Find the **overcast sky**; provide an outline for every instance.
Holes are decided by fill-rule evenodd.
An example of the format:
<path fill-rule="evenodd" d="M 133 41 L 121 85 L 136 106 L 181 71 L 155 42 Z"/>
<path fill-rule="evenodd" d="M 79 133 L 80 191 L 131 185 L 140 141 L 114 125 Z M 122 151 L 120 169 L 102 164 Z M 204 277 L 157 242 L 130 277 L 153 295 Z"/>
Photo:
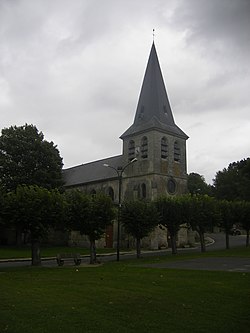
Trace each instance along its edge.
<path fill-rule="evenodd" d="M 187 143 L 188 173 L 196 172 L 204 176 L 207 182 L 211 183 L 217 171 L 221 170 L 231 162 L 249 157 L 250 109 L 250 0 L 63 0 L 0 0 L 0 129 L 14 125 L 33 124 L 44 133 L 45 139 L 56 144 L 63 159 L 65 168 L 120 154 L 122 150 L 122 141 L 118 138 L 133 122 L 142 82 L 152 42 L 152 29 L 155 28 L 155 43 L 169 98 L 176 124 L 190 137 Z"/>

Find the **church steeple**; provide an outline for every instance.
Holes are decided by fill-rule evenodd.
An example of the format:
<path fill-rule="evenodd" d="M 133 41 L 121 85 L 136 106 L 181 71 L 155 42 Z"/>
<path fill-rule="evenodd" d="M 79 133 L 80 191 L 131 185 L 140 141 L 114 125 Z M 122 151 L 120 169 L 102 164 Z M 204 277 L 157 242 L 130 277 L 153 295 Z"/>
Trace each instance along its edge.
<path fill-rule="evenodd" d="M 164 82 L 159 63 L 154 43 L 153 41 L 142 86 L 137 107 L 133 125 L 121 136 L 122 139 L 126 137 L 153 129 L 163 130 L 163 131 L 181 138 L 187 139 L 188 137 L 175 123 L 168 98 Z"/>

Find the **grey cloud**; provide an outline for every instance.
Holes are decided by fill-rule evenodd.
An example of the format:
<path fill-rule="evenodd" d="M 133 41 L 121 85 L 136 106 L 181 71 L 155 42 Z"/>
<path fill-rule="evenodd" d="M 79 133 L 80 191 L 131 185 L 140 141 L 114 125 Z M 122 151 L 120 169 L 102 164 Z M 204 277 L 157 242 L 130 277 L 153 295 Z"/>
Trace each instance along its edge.
<path fill-rule="evenodd" d="M 182 1 L 177 9 L 176 9 L 174 17 L 175 23 L 188 31 L 187 37 L 188 43 L 202 43 L 207 53 L 208 52 L 221 53 L 230 56 L 230 53 L 241 53 L 241 56 L 249 56 L 250 44 L 250 2 L 247 0 L 209 0 L 192 0 L 188 1 Z"/>

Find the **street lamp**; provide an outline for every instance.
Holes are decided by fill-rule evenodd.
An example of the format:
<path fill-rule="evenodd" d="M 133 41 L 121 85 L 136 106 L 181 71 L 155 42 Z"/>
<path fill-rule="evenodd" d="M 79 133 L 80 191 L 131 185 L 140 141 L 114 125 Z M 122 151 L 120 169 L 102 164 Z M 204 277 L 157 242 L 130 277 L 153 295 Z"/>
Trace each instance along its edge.
<path fill-rule="evenodd" d="M 103 164 L 103 166 L 108 167 L 116 171 L 118 178 L 118 210 L 117 229 L 117 261 L 119 261 L 120 257 L 120 225 L 121 207 L 121 199 L 122 181 L 122 176 L 125 169 L 131 164 L 137 161 L 137 158 L 134 158 L 128 163 L 124 166 L 119 166 L 116 168 L 107 164 Z"/>

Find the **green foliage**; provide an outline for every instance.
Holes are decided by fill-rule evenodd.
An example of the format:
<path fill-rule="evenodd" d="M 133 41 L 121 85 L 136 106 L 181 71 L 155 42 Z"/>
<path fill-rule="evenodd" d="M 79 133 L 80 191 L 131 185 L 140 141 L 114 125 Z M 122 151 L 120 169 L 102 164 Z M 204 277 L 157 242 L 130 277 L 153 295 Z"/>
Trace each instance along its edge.
<path fill-rule="evenodd" d="M 94 241 L 100 239 L 103 235 L 107 226 L 113 222 L 111 221 L 115 218 L 115 213 L 112 201 L 109 197 L 100 193 L 93 196 L 85 194 L 79 190 L 75 190 L 66 192 L 66 197 L 68 204 L 68 216 L 69 228 L 73 230 L 78 230 L 83 235 L 87 235 L 89 239 Z"/>
<path fill-rule="evenodd" d="M 208 231 L 213 231 L 213 226 L 217 225 L 219 217 L 219 212 L 218 214 L 216 202 L 214 198 L 207 195 L 195 195 L 193 196 L 186 196 L 186 214 L 187 221 L 192 228 L 192 229 L 197 231 L 200 237 L 201 251 L 204 252 L 206 251 L 204 234 Z"/>
<path fill-rule="evenodd" d="M 238 221 L 241 226 L 248 232 L 249 232 L 250 228 L 250 202 L 244 201 L 239 201 L 241 202 L 236 202 L 236 206 L 238 209 L 239 214 L 238 217 Z"/>
<path fill-rule="evenodd" d="M 18 186 L 16 190 L 7 193 L 4 198 L 4 206 L 2 212 L 3 219 L 8 222 L 8 225 L 17 228 L 17 229 L 30 234 L 32 239 L 40 239 L 46 236 L 49 228 L 55 226 L 63 217 L 64 201 L 63 203 L 61 194 L 56 190 L 50 190 L 36 186 Z"/>
<path fill-rule="evenodd" d="M 248 201 L 236 201 L 235 203 L 234 201 L 234 206 L 236 218 L 236 223 L 237 223 L 245 230 L 247 235 L 246 240 L 246 244 L 247 248 L 249 245 L 250 227 L 250 202 Z"/>
<path fill-rule="evenodd" d="M 207 231 L 212 231 L 213 226 L 217 225 L 219 216 L 218 213 L 215 199 L 207 195 L 197 195 L 195 196 L 186 196 L 186 202 L 188 206 L 186 213 L 187 213 L 186 217 L 188 222 L 191 226 L 193 230 L 198 230 L 196 231 L 204 233 Z"/>
<path fill-rule="evenodd" d="M 211 186 L 206 183 L 205 180 L 204 176 L 201 175 L 197 173 L 190 173 L 187 178 L 187 185 L 189 193 L 193 195 L 196 194 L 200 194 L 205 195 L 203 194 L 212 195 L 212 191 Z"/>
<path fill-rule="evenodd" d="M 163 196 L 156 200 L 156 206 L 160 216 L 160 224 L 167 228 L 170 234 L 171 236 L 171 234 L 176 236 L 180 228 L 181 224 L 185 223 L 185 216 L 183 213 L 184 206 L 183 205 L 183 201 L 178 197 L 173 197 Z"/>
<path fill-rule="evenodd" d="M 89 237 L 90 243 L 90 262 L 93 263 L 96 261 L 96 256 L 95 241 L 101 238 L 105 232 L 108 225 L 112 224 L 115 214 L 113 203 L 110 197 L 100 193 L 93 196 L 85 194 L 78 190 L 66 192 L 66 196 L 68 204 L 68 218 L 69 226 L 71 230 L 78 230 L 81 234 Z"/>
<path fill-rule="evenodd" d="M 78 230 L 81 234 L 85 234 L 85 224 L 84 224 L 88 217 L 89 211 L 89 196 L 88 196 L 81 191 L 79 190 L 73 190 L 71 191 L 67 191 L 65 194 L 66 199 L 67 203 L 67 224 L 69 229 L 72 230 Z"/>
<path fill-rule="evenodd" d="M 217 172 L 216 176 L 214 180 L 214 188 L 215 196 L 219 199 L 223 199 L 231 201 L 234 200 L 245 200 L 250 201 L 250 158 L 247 158 L 240 161 L 229 164 L 228 168 L 225 168 L 221 171 Z"/>
<path fill-rule="evenodd" d="M 121 211 L 121 216 L 122 224 L 126 232 L 131 235 L 137 239 L 141 239 L 147 236 L 159 223 L 158 214 L 155 207 L 152 203 L 141 200 L 134 201 L 128 201 L 123 204 Z"/>
<path fill-rule="evenodd" d="M 99 193 L 93 196 L 90 196 L 89 205 L 88 217 L 84 224 L 85 226 L 85 233 L 89 238 L 92 242 L 93 241 L 100 239 L 103 235 L 108 225 L 112 224 L 112 221 L 115 217 L 115 212 L 113 204 L 111 198 L 103 194 Z"/>
<path fill-rule="evenodd" d="M 239 212 L 235 209 L 236 207 L 235 203 L 230 201 L 225 200 L 221 200 L 217 202 L 218 208 L 219 206 L 220 216 L 220 223 L 219 225 L 224 229 L 226 233 L 229 233 L 233 226 L 233 224 L 236 224 L 238 220 Z"/>
<path fill-rule="evenodd" d="M 216 209 L 215 200 L 207 195 L 186 195 L 179 197 L 162 197 L 157 200 L 156 203 L 157 208 L 160 214 L 160 223 L 167 228 L 171 238 L 172 246 L 172 251 L 174 255 L 176 252 L 175 239 L 180 228 L 180 225 L 186 223 L 199 233 L 201 241 L 201 247 L 202 251 L 205 251 L 204 234 L 207 231 L 211 231 L 213 226 L 217 223 L 218 215 Z"/>
<path fill-rule="evenodd" d="M 45 140 L 42 132 L 38 132 L 38 130 L 35 126 L 26 124 L 22 127 L 13 126 L 3 129 L 0 138 L 0 177 L 1 183 L 5 188 L 7 190 L 15 190 L 18 185 L 36 185 L 50 189 L 62 186 L 63 185 L 62 176 L 62 169 L 63 163 L 58 150 L 54 144 Z"/>
<path fill-rule="evenodd" d="M 176 241 L 177 235 L 180 228 L 180 225 L 186 223 L 186 216 L 185 214 L 186 210 L 186 206 L 184 201 L 179 197 L 173 197 L 163 196 L 159 198 L 155 202 L 160 218 L 160 224 L 165 227 L 166 227 L 170 235 L 171 244 L 172 250 L 172 254 L 177 254 Z"/>
<path fill-rule="evenodd" d="M 4 205 L 4 191 L 2 187 L 0 185 L 0 227 L 4 225 L 4 222 L 2 218 L 1 217 Z"/>
<path fill-rule="evenodd" d="M 1 212 L 2 217 L 8 227 L 12 227 L 16 229 L 19 236 L 23 233 L 29 235 L 32 247 L 32 265 L 38 265 L 41 263 L 40 252 L 40 242 L 47 234 L 50 228 L 54 227 L 63 220 L 64 204 L 62 195 L 56 190 L 52 190 L 50 191 L 44 188 L 34 185 L 29 186 L 25 185 L 21 186 L 19 185 L 15 191 L 7 192 L 4 197 L 3 202 L 3 208 Z"/>

